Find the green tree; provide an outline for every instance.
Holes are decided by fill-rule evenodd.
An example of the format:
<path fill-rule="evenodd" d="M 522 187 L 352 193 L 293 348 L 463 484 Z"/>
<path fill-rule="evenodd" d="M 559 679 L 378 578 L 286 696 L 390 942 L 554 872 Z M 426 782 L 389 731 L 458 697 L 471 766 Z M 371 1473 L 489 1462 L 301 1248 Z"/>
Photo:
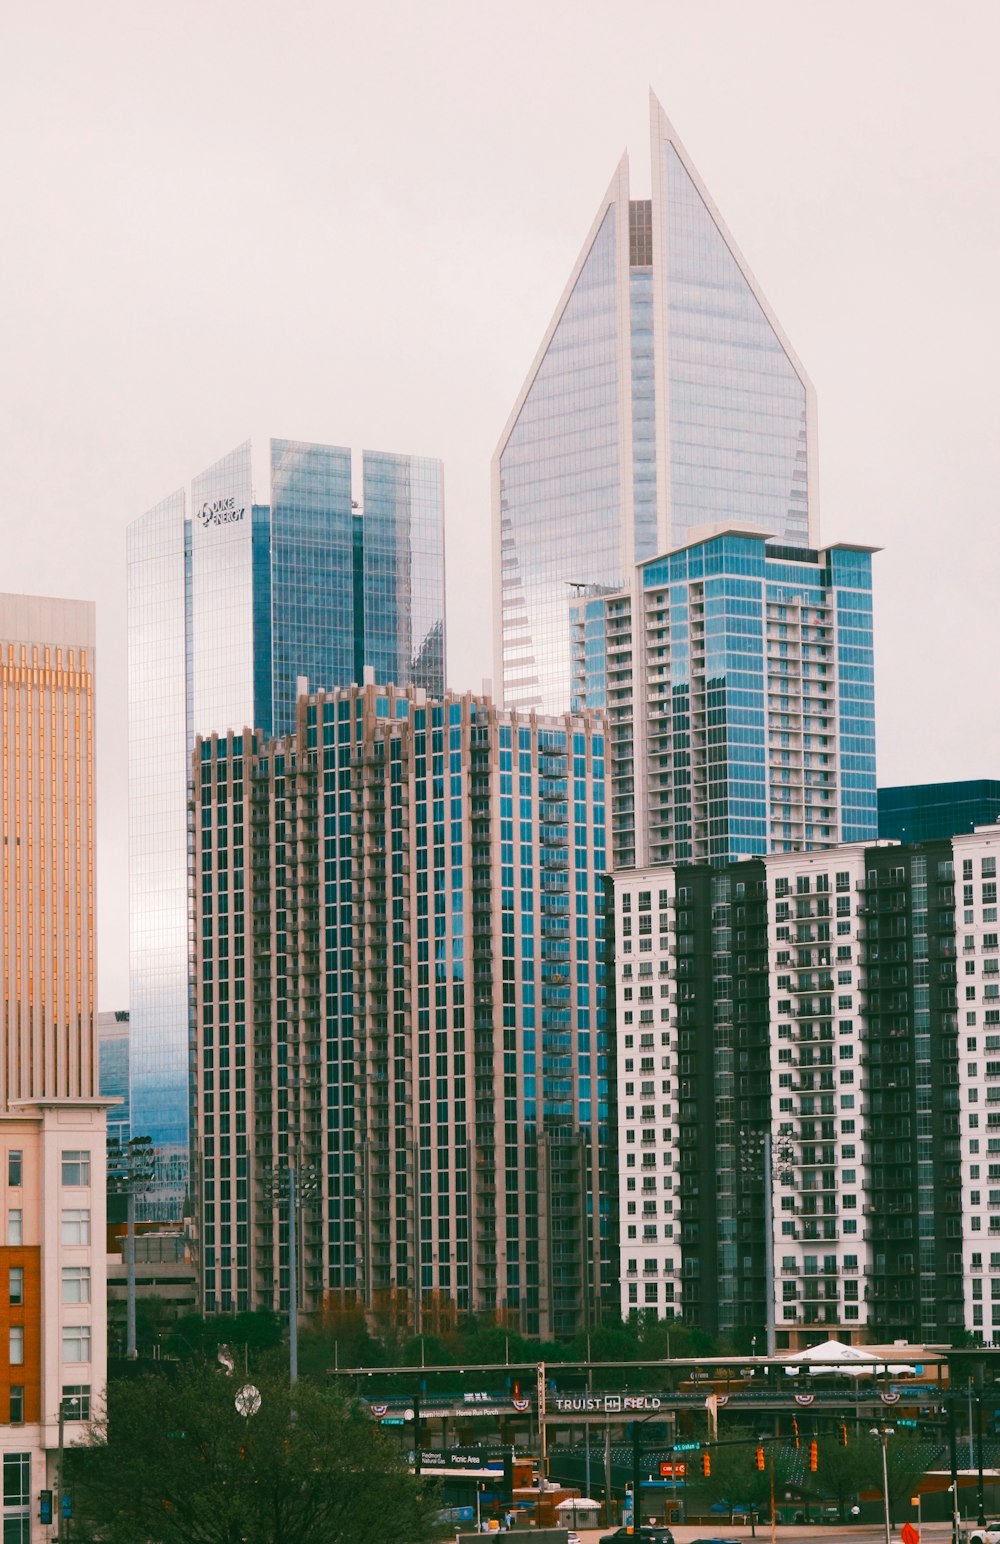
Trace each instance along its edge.
<path fill-rule="evenodd" d="M 928 1468 L 941 1461 L 945 1451 L 945 1444 L 929 1444 L 914 1435 L 904 1436 L 898 1429 L 887 1439 L 886 1461 L 891 1519 L 910 1516 L 909 1498 L 914 1494 Z M 874 1488 L 882 1493 L 880 1440 L 869 1435 L 868 1440 L 874 1450 L 874 1460 L 878 1467 Z"/>
<path fill-rule="evenodd" d="M 766 1467 L 761 1471 L 756 1464 L 757 1437 L 751 1428 L 726 1430 L 722 1441 L 710 1448 L 712 1476 L 703 1482 L 704 1488 L 714 1502 L 727 1502 L 729 1506 L 747 1504 L 764 1516 L 770 1516 L 771 1468 L 773 1462 L 775 1490 L 780 1493 L 786 1482 L 787 1459 L 783 1448 L 768 1440 L 762 1442 Z M 699 1456 L 695 1454 L 689 1466 L 694 1484 L 698 1482 Z"/>
<path fill-rule="evenodd" d="M 74 1495 L 74 1537 L 82 1544 L 247 1544 L 389 1544 L 420 1544 L 439 1536 L 433 1487 L 424 1488 L 406 1471 L 397 1453 L 369 1421 L 329 1394 L 304 1381 L 291 1391 L 283 1379 L 259 1376 L 260 1410 L 244 1418 L 233 1403 L 244 1381 L 204 1367 L 187 1366 L 170 1375 L 111 1382 L 105 1414 L 92 1424 L 87 1444 L 67 1451 L 68 1483 Z"/>
<path fill-rule="evenodd" d="M 825 1436 L 820 1438 L 818 1472 L 814 1475 L 806 1471 L 802 1482 L 804 1493 L 818 1500 L 833 1500 L 838 1506 L 843 1521 L 848 1505 L 856 1495 L 883 1495 L 881 1440 L 866 1429 L 858 1435 L 850 1434 L 847 1447 L 841 1447 Z M 915 1493 L 927 1469 L 941 1460 L 945 1448 L 895 1430 L 887 1439 L 886 1464 L 891 1518 L 910 1516 L 909 1498 Z"/>
<path fill-rule="evenodd" d="M 831 1501 L 838 1507 L 841 1522 L 846 1521 L 849 1507 L 860 1493 L 877 1488 L 881 1494 L 881 1457 L 878 1445 L 867 1434 L 858 1440 L 852 1435 L 847 1446 L 842 1446 L 828 1435 L 820 1436 L 818 1443 L 818 1470 L 813 1475 L 804 1464 L 802 1482 L 803 1494 L 820 1502 Z"/>
<path fill-rule="evenodd" d="M 195 1313 L 182 1316 L 170 1327 L 166 1344 L 167 1354 L 180 1360 L 199 1359 L 215 1361 L 219 1346 L 225 1344 L 233 1355 L 238 1369 L 243 1367 L 245 1355 L 252 1362 L 255 1356 L 279 1346 L 282 1336 L 281 1320 L 270 1310 L 260 1310 L 233 1315 L 204 1317 Z"/>

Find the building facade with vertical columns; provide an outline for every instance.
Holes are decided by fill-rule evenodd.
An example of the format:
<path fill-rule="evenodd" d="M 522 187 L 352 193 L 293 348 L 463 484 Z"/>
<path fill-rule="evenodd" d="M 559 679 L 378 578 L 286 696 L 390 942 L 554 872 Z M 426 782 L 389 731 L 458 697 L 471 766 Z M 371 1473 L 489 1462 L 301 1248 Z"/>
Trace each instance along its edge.
<path fill-rule="evenodd" d="M 195 899 L 197 1206 L 203 1299 L 207 1311 L 287 1305 L 287 1222 L 266 1181 L 274 1166 L 293 1163 L 317 1188 L 301 1215 L 300 1306 L 351 1306 L 419 1328 L 446 1323 L 457 1313 L 483 1314 L 541 1336 L 572 1334 L 617 1300 L 610 1246 L 603 958 L 604 738 L 600 715 L 541 716 L 500 711 L 486 696 L 427 694 L 368 685 L 300 700 L 295 734 L 268 742 L 260 732 L 199 739 L 193 758 Z"/>
<path fill-rule="evenodd" d="M 618 1133 L 622 1311 L 681 1315 L 718 1334 L 763 1327 L 766 1313 L 765 1230 L 771 1229 L 775 1269 L 773 1304 L 779 1344 L 795 1349 L 818 1335 L 883 1343 L 944 1341 L 962 1329 L 984 1341 L 1000 1339 L 1000 941 L 997 898 L 1000 827 L 988 826 L 952 839 L 913 844 L 853 844 L 726 865 L 666 865 L 614 877 L 614 1115 Z M 766 1216 L 759 1137 L 769 1131 L 775 1148 L 772 1214 Z"/>
<path fill-rule="evenodd" d="M 0 595 L 0 819 L 2 826 L 3 1035 L 0 1068 L 0 1179 L 3 1198 L 0 1239 L 0 1439 L 4 1472 L 3 1539 L 25 1544 L 44 1536 L 38 1520 L 39 1492 L 55 1485 L 61 1407 L 68 1441 L 73 1441 L 102 1391 L 106 1372 L 105 1107 L 98 1091 L 95 1007 L 94 874 L 94 607 L 86 602 Z"/>

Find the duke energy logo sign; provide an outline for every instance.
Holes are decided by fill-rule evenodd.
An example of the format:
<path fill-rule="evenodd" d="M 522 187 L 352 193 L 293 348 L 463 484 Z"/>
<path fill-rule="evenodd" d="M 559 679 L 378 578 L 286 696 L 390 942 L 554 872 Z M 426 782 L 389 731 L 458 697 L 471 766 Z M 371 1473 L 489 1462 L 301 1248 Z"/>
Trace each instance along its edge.
<path fill-rule="evenodd" d="M 245 514 L 245 506 L 238 506 L 235 496 L 205 502 L 197 512 L 197 518 L 204 528 L 218 527 L 243 521 Z"/>

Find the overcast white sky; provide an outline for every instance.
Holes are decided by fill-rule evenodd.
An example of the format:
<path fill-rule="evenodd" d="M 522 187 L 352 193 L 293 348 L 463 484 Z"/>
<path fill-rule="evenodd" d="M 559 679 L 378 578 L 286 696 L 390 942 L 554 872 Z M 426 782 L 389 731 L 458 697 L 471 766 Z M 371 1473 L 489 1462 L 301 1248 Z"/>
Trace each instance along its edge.
<path fill-rule="evenodd" d="M 1000 775 L 996 508 L 998 498 L 997 361 L 1000 356 L 1000 3 L 996 0 L 618 0 L 424 0 L 283 0 L 6 0 L 0 19 L 0 369 L 2 589 L 96 598 L 99 624 L 101 1007 L 127 1005 L 124 605 L 125 524 L 247 436 L 279 435 L 442 456 L 447 471 L 450 683 L 477 687 L 490 670 L 488 461 L 622 148 L 630 149 L 634 197 L 648 187 L 647 90 L 656 90 L 819 391 L 822 539 L 875 543 L 880 782 Z"/>

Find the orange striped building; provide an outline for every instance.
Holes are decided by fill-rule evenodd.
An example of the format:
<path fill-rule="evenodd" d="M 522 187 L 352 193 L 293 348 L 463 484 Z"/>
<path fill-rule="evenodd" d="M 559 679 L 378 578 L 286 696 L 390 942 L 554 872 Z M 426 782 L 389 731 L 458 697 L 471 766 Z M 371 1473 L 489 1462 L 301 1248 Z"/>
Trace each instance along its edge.
<path fill-rule="evenodd" d="M 39 1492 L 58 1488 L 58 1440 L 75 1441 L 102 1392 L 106 1368 L 105 1101 L 98 1094 L 95 1009 L 94 874 L 94 607 L 86 602 L 0 595 L 0 933 L 3 938 L 0 1071 L 0 1442 L 3 1464 L 3 1544 L 33 1544 L 52 1535 L 39 1521 Z"/>

